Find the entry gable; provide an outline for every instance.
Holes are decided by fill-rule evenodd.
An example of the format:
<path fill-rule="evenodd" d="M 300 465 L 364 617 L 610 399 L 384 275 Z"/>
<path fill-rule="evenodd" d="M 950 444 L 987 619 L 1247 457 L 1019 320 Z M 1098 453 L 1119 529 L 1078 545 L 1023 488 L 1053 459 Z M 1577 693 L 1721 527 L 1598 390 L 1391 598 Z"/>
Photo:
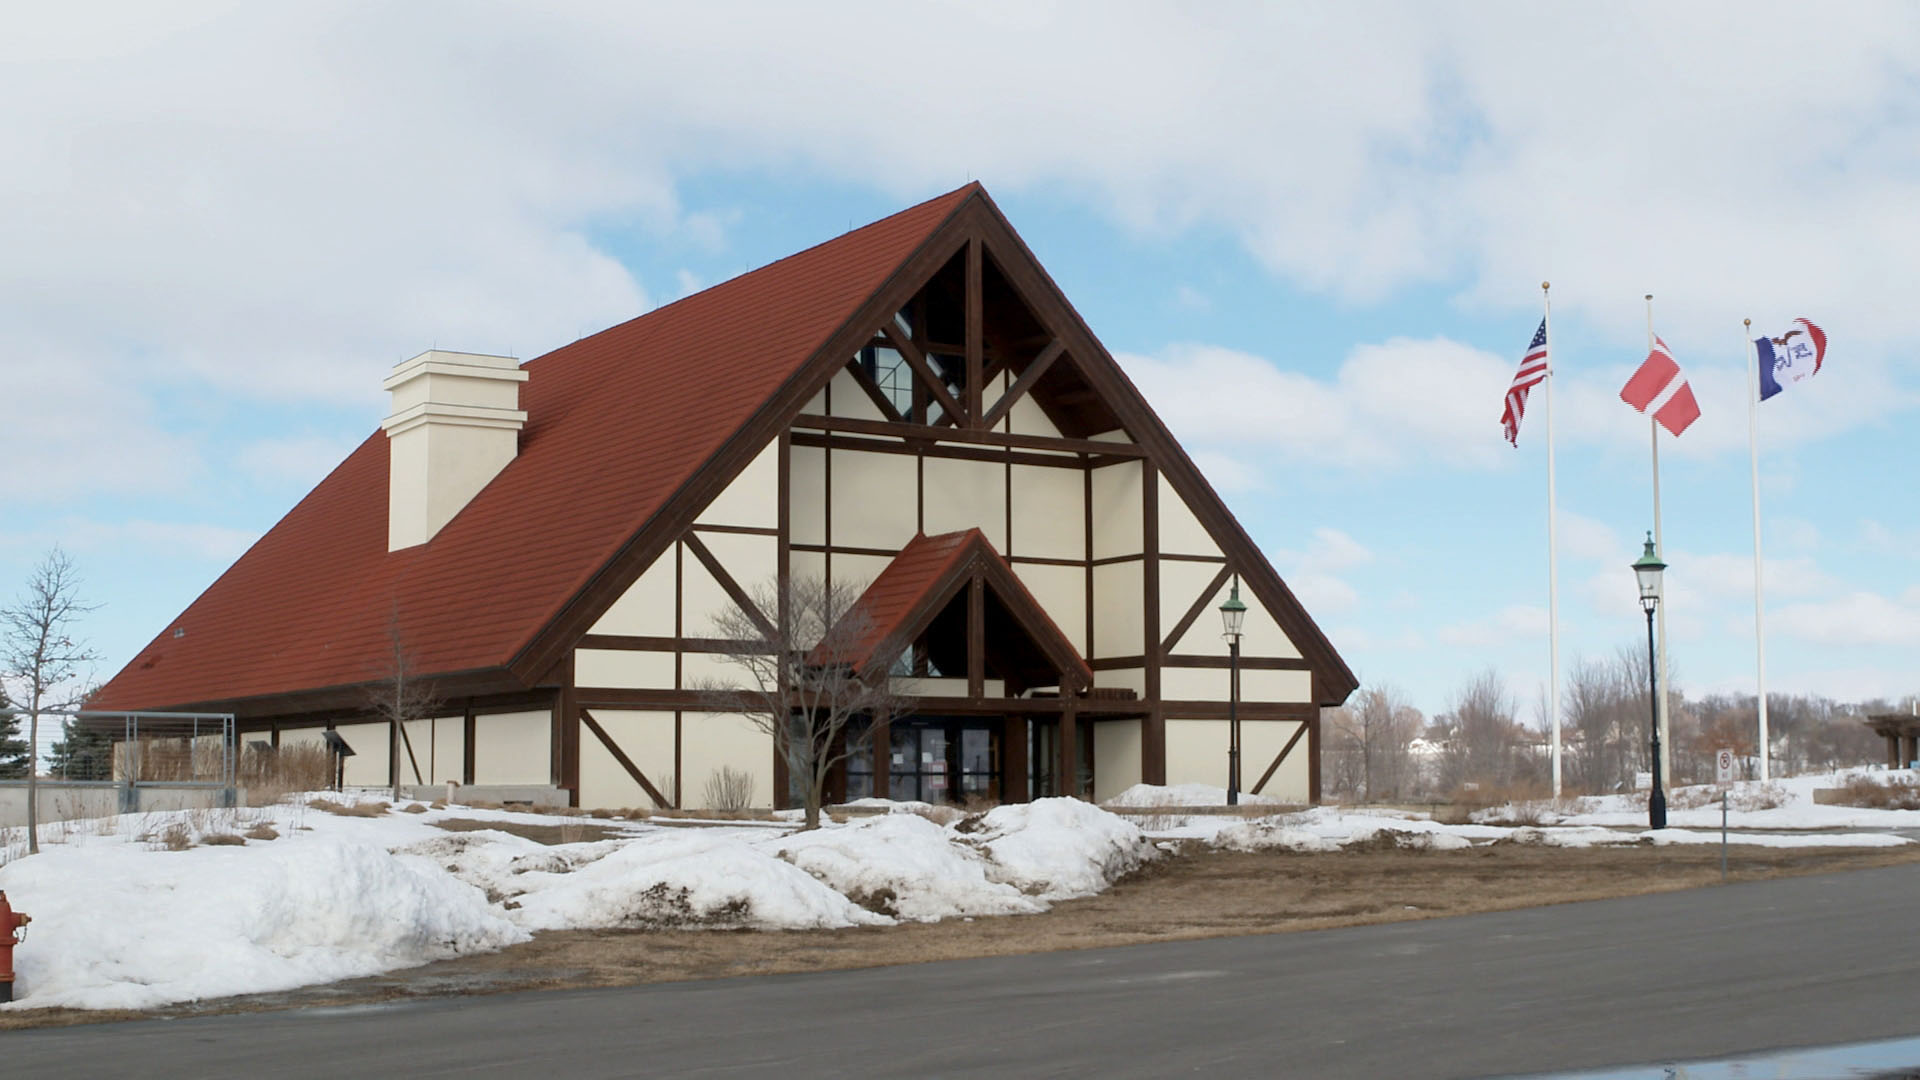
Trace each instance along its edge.
<path fill-rule="evenodd" d="M 1092 672 L 1067 638 L 977 528 L 934 536 L 916 535 L 872 582 L 846 616 L 852 632 L 829 639 L 809 659 L 815 663 L 845 663 L 864 676 L 891 665 L 916 641 L 927 639 L 959 640 L 958 648 L 944 649 L 952 658 L 944 667 L 971 666 L 974 657 L 993 661 L 993 675 L 1027 687 L 1060 684 L 1063 692 L 1092 685 Z M 969 670 L 970 680 L 985 676 L 985 670 Z M 971 590 L 980 592 L 977 619 Z"/>

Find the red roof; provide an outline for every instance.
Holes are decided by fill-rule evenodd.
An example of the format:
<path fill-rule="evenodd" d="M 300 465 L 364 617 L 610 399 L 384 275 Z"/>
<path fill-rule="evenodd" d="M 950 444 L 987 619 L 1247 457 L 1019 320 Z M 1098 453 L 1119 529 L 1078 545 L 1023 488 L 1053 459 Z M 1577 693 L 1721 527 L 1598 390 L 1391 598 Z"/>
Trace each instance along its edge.
<path fill-rule="evenodd" d="M 520 407 L 528 413 L 518 456 L 428 543 L 396 552 L 387 551 L 388 449 L 385 435 L 375 432 L 94 696 L 95 708 L 162 708 L 219 703 L 368 682 L 389 670 L 389 622 L 398 615 L 416 672 L 438 676 L 503 668 L 717 452 L 980 186 L 970 185 L 527 362 Z"/>
<path fill-rule="evenodd" d="M 862 619 L 858 639 L 825 643 L 808 658 L 814 663 L 849 663 L 859 672 L 877 660 L 890 663 L 953 598 L 958 588 L 978 575 L 1027 634 L 1051 657 L 1062 674 L 1078 674 L 1082 686 L 1090 686 L 1094 677 L 1069 640 L 978 528 L 930 536 L 916 535 L 862 593 L 848 617 Z"/>

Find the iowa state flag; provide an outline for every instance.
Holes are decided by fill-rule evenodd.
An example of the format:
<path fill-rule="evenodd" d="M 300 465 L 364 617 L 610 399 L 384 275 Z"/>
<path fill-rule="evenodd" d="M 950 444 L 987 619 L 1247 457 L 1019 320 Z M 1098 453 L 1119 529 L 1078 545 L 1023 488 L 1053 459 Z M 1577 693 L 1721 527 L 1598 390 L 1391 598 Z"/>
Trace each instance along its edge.
<path fill-rule="evenodd" d="M 1827 343 L 1826 332 L 1820 327 L 1804 317 L 1794 320 L 1792 328 L 1779 337 L 1755 339 L 1759 384 L 1759 398 L 1764 401 L 1779 393 L 1789 385 L 1817 374 L 1822 365 Z"/>
<path fill-rule="evenodd" d="M 1619 393 L 1621 399 L 1643 413 L 1650 415 L 1673 435 L 1678 436 L 1700 416 L 1700 411 L 1690 386 L 1663 340 L 1656 336 L 1654 348 Z"/>

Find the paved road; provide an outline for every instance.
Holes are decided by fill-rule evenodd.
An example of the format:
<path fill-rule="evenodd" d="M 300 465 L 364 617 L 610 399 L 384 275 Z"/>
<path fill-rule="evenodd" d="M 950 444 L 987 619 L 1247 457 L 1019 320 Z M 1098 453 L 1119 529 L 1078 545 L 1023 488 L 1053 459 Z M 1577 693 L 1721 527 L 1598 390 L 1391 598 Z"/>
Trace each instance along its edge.
<path fill-rule="evenodd" d="M 1920 893 L 1920 865 L 1395 925 L 829 973 L 605 990 L 515 994 L 401 1004 L 0 1033 L 0 1069 L 7 1076 L 501 1076 L 574 1078 L 632 1076 L 1154 1076 L 1439 1077 L 1534 1072 L 1920 1034 L 1920 951 L 1909 930 Z"/>

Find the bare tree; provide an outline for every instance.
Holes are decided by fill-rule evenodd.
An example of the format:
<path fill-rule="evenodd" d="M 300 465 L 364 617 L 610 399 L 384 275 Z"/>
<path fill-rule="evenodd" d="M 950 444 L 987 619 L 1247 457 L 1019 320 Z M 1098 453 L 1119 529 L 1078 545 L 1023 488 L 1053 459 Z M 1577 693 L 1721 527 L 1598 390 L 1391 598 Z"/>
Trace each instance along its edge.
<path fill-rule="evenodd" d="M 1452 733 L 1445 768 L 1445 782 L 1450 785 L 1479 784 L 1505 785 L 1513 779 L 1516 751 L 1526 738 L 1516 721 L 1516 703 L 1495 670 L 1489 669 L 1472 678 L 1456 693 L 1451 716 Z"/>
<path fill-rule="evenodd" d="M 29 854 L 37 853 L 37 794 L 39 721 L 43 711 L 68 709 L 86 697 L 84 687 L 75 687 L 74 680 L 99 657 L 88 647 L 72 638 L 72 623 L 98 607 L 79 600 L 81 581 L 70 557 L 56 545 L 38 564 L 30 575 L 25 592 L 12 604 L 0 609 L 0 675 L 16 683 L 29 718 L 27 788 Z"/>
<path fill-rule="evenodd" d="M 833 767 L 869 744 L 874 721 L 899 715 L 903 701 L 889 676 L 899 655 L 861 656 L 873 646 L 874 622 L 858 602 L 861 591 L 846 583 L 801 576 L 786 583 L 763 584 L 751 592 L 752 610 L 730 605 L 712 619 L 713 636 L 730 644 L 718 659 L 736 671 L 735 679 L 707 681 L 699 687 L 715 712 L 738 713 L 770 736 L 804 802 L 806 829 L 818 828 L 826 781 Z"/>
<path fill-rule="evenodd" d="M 363 696 L 364 705 L 372 714 L 390 725 L 389 765 L 393 799 L 397 802 L 401 798 L 403 752 L 409 762 L 413 761 L 410 739 L 406 731 L 407 722 L 429 717 L 440 703 L 430 684 L 419 677 L 417 664 L 403 634 L 399 612 L 396 608 L 390 612 L 388 623 L 388 647 L 378 681 L 368 685 Z M 415 782 L 425 783 L 415 763 Z"/>
<path fill-rule="evenodd" d="M 1405 701 L 1398 688 L 1382 684 L 1361 689 L 1347 704 L 1329 713 L 1337 742 L 1347 760 L 1347 788 L 1368 802 L 1398 799 L 1412 778 L 1407 744 L 1419 730 L 1422 716 Z"/>

